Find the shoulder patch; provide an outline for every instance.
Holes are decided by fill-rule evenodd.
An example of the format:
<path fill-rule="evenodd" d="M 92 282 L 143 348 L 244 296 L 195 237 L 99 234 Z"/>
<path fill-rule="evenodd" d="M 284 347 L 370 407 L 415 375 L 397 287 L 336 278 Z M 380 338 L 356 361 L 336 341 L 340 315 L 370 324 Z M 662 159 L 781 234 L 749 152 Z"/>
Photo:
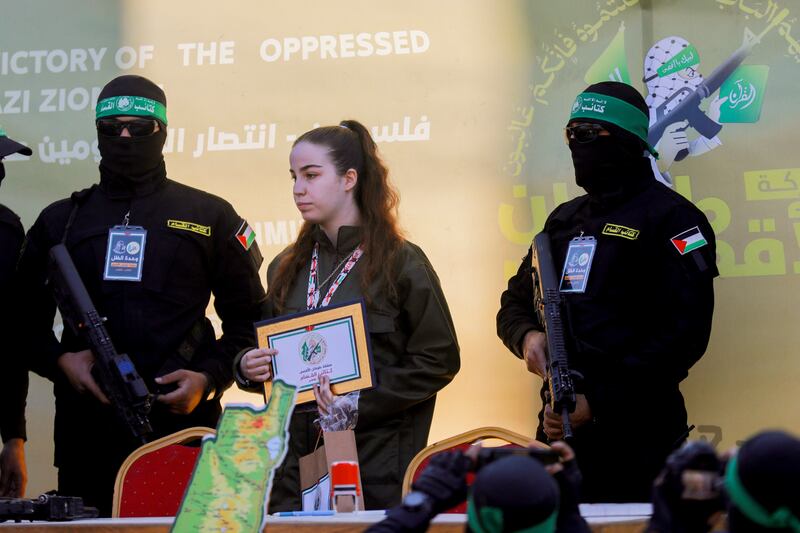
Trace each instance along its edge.
<path fill-rule="evenodd" d="M 618 224 L 606 223 L 602 231 L 602 235 L 621 237 L 630 240 L 636 240 L 640 234 L 640 230 L 635 229 L 624 226 Z"/>
<path fill-rule="evenodd" d="M 211 227 L 191 222 L 169 219 L 166 224 L 169 228 L 193 232 L 207 237 L 211 237 Z"/>
<path fill-rule="evenodd" d="M 682 256 L 690 252 L 708 244 L 708 243 L 698 226 L 695 226 L 671 238 L 672 243 Z"/>
<path fill-rule="evenodd" d="M 249 250 L 255 241 L 256 237 L 256 233 L 248 223 L 246 220 L 242 220 L 242 223 L 238 231 L 236 232 L 235 237 L 238 242 L 245 250 Z"/>

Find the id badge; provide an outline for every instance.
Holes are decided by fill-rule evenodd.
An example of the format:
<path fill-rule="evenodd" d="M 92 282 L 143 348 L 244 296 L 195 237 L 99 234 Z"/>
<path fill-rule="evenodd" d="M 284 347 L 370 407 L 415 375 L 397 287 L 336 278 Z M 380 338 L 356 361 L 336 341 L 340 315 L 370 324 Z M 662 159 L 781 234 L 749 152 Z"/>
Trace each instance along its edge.
<path fill-rule="evenodd" d="M 581 236 L 575 238 L 570 241 L 567 252 L 564 265 L 559 289 L 561 293 L 584 293 L 587 287 L 589 275 L 597 243 L 596 239 L 592 236 L 586 237 Z"/>
<path fill-rule="evenodd" d="M 127 281 L 141 282 L 147 230 L 140 226 L 115 226 L 109 229 L 106 257 L 104 271 L 104 280 Z"/>

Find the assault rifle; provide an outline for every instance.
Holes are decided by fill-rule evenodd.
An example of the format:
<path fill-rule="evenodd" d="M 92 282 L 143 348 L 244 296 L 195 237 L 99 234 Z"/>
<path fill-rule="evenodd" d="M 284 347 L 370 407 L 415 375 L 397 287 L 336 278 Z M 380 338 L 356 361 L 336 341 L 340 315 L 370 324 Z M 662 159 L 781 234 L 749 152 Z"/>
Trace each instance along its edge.
<path fill-rule="evenodd" d="M 576 408 L 576 395 L 565 342 L 564 327 L 561 317 L 562 298 L 559 291 L 558 278 L 554 267 L 549 237 L 544 231 L 535 236 L 532 247 L 532 273 L 534 293 L 534 305 L 540 324 L 544 327 L 547 343 L 546 379 L 549 391 L 549 403 L 554 413 L 560 413 L 562 417 L 564 439 L 573 437 L 569 415 Z"/>
<path fill-rule="evenodd" d="M 152 406 L 153 397 L 127 354 L 121 354 L 116 351 L 104 325 L 104 318 L 100 317 L 76 269 L 67 249 L 62 243 L 50 249 L 50 272 L 49 281 L 64 324 L 69 326 L 75 335 L 81 337 L 87 343 L 95 357 L 95 363 L 92 368 L 92 374 L 114 407 L 118 415 L 127 425 L 135 437 L 145 443 L 152 429 L 148 416 Z"/>
<path fill-rule="evenodd" d="M 82 498 L 78 497 L 61 496 L 53 494 L 42 494 L 36 499 L 12 498 L 0 498 L 0 522 L 9 521 L 19 522 L 23 520 L 34 521 L 65 521 L 94 518 L 98 517 L 98 509 L 84 506 Z"/>

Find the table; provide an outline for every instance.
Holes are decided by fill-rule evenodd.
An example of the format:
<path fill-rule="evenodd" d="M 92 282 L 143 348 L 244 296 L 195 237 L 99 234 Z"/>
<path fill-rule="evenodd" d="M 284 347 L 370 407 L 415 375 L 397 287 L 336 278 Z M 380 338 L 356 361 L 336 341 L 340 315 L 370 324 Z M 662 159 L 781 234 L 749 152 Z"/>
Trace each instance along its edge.
<path fill-rule="evenodd" d="M 26 533 L 64 533 L 68 532 L 89 533 L 167 533 L 173 521 L 173 518 L 126 518 L 122 519 L 101 519 L 67 522 L 1 523 L 0 528 L 4 533 L 15 531 Z M 319 517 L 268 517 L 267 524 L 269 533 L 339 533 L 363 530 L 370 524 L 380 520 L 383 515 L 383 511 L 370 511 L 351 515 L 343 515 Z M 592 504 L 581 506 L 581 512 L 587 519 L 594 533 L 637 533 L 642 531 L 650 514 L 651 508 L 649 504 Z M 437 516 L 428 530 L 435 533 L 463 533 L 467 515 L 459 514 Z"/>

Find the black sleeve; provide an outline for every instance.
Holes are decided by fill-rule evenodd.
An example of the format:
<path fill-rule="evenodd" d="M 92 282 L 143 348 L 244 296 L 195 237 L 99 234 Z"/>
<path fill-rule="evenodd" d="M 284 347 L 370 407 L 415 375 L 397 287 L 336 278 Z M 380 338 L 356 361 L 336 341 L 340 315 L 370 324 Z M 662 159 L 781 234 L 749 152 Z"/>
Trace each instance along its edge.
<path fill-rule="evenodd" d="M 53 380 L 58 373 L 57 360 L 64 351 L 52 330 L 56 309 L 56 305 L 51 292 L 46 285 L 47 275 L 48 253 L 53 243 L 41 215 L 26 235 L 18 266 L 15 285 L 20 294 L 19 316 L 22 317 L 16 330 L 14 346 L 24 347 L 28 369 L 46 378 Z"/>
<path fill-rule="evenodd" d="M 198 354 L 192 364 L 193 368 L 208 373 L 218 394 L 231 385 L 233 381 L 233 367 L 236 356 L 245 348 L 255 345 L 254 322 L 260 319 L 262 306 L 265 300 L 265 295 L 258 271 L 263 261 L 257 244 L 253 241 L 247 249 L 237 238 L 237 233 L 247 222 L 237 215 L 228 205 L 214 237 L 214 250 L 212 278 L 212 291 L 214 295 L 214 307 L 222 323 L 223 334 L 216 342 L 214 348 Z"/>
<path fill-rule="evenodd" d="M 634 359 L 645 361 L 646 370 L 654 374 L 664 373 L 676 379 L 683 379 L 692 365 L 704 354 L 710 337 L 714 304 L 713 278 L 717 277 L 715 236 L 704 215 L 697 210 L 675 210 L 663 228 L 662 237 L 656 252 L 661 258 L 662 301 L 658 303 L 661 310 L 653 319 L 650 333 L 639 340 L 641 348 L 637 351 L 641 356 Z M 705 244 L 694 250 L 681 253 L 670 239 L 682 231 L 695 226 Z M 637 366 L 642 364 L 632 359 L 629 364 Z"/>
<path fill-rule="evenodd" d="M 25 408 L 28 386 L 28 375 L 23 363 L 23 353 L 13 349 L 14 343 L 4 341 L 0 355 L 0 407 L 0 434 L 4 443 L 13 438 L 26 439 Z M 12 224 L 0 223 L 0 336 L 4 339 L 10 339 L 14 329 L 12 324 L 18 309 L 18 296 L 14 288 L 13 279 L 21 245 L 24 238 L 23 228 L 18 223 Z"/>
<path fill-rule="evenodd" d="M 2 289 L 3 301 L 6 301 L 9 291 L 12 286 L 12 281 L 18 259 L 21 246 L 24 239 L 24 233 L 22 227 L 15 224 L 7 224 L 0 221 L 0 291 Z"/>
<path fill-rule="evenodd" d="M 538 321 L 533 304 L 533 283 L 531 274 L 532 270 L 531 264 L 532 252 L 529 248 L 527 255 L 523 258 L 517 273 L 509 279 L 507 288 L 501 296 L 500 307 L 496 319 L 498 336 L 510 351 L 522 359 L 522 342 L 526 334 L 532 330 L 544 331 Z"/>
<path fill-rule="evenodd" d="M 650 263 L 656 266 L 653 283 L 657 285 L 652 297 L 654 304 L 647 321 L 647 327 L 637 333 L 635 344 L 623 358 L 614 383 L 598 381 L 592 384 L 586 394 L 595 415 L 617 409 L 625 397 L 649 398 L 661 393 L 659 383 L 672 388 L 687 376 L 690 368 L 705 352 L 710 337 L 714 304 L 713 278 L 717 276 L 715 236 L 704 215 L 692 207 L 674 209 L 663 225 L 652 252 L 655 258 Z M 705 243 L 694 250 L 682 252 L 672 241 L 672 237 L 695 227 Z M 617 387 L 621 379 L 626 383 L 626 387 Z"/>

